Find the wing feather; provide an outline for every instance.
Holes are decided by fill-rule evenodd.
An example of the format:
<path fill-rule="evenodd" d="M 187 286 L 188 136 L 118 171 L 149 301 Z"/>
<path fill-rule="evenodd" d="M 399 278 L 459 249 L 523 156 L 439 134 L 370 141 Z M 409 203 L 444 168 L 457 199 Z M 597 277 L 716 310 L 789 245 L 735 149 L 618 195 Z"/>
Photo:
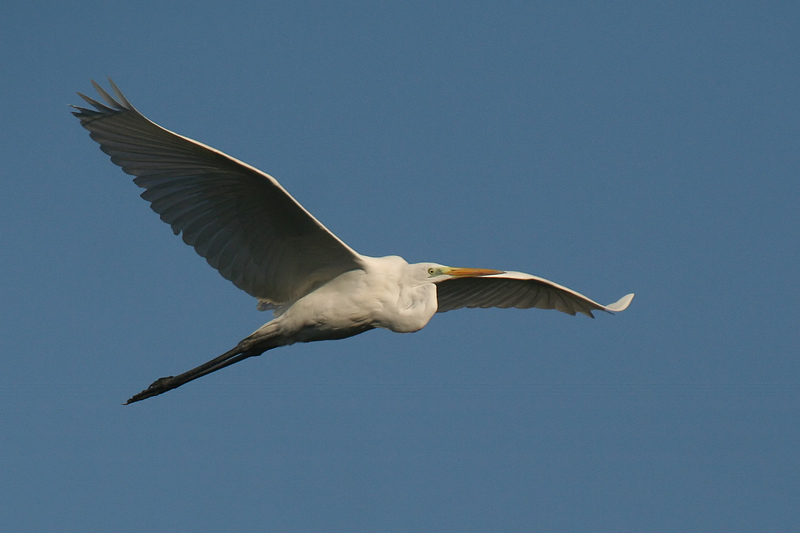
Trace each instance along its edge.
<path fill-rule="evenodd" d="M 328 230 L 307 211 L 272 177 L 215 149 L 165 129 L 150 121 L 134 108 L 110 79 L 113 96 L 92 81 L 103 102 L 78 93 L 93 109 L 77 107 L 74 113 L 107 155 L 127 173 L 135 176 L 134 182 L 145 190 L 141 195 L 166 223 L 227 279 L 262 302 L 264 307 L 295 300 L 344 272 L 362 267 L 360 256 Z"/>
<path fill-rule="evenodd" d="M 617 312 L 625 310 L 634 296 L 629 294 L 613 304 L 606 306 L 600 304 L 577 292 L 542 278 L 519 272 L 505 272 L 501 274 L 487 276 L 451 278 L 437 282 L 438 312 L 444 312 L 465 307 L 472 308 L 508 307 L 523 308 L 554 309 L 572 315 L 581 313 L 593 318 L 592 311 L 600 310 L 610 312 Z"/>

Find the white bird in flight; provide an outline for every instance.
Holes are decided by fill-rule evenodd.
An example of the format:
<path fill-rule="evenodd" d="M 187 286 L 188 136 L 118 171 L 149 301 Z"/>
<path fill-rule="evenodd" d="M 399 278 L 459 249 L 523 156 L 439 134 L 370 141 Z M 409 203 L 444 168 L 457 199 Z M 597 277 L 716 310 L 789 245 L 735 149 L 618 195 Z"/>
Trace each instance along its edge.
<path fill-rule="evenodd" d="M 279 346 L 322 340 L 343 339 L 378 327 L 405 334 L 422 329 L 435 314 L 465 307 L 538 308 L 592 316 L 592 310 L 616 312 L 626 310 L 634 295 L 630 293 L 611 305 L 602 305 L 566 287 L 526 273 L 474 268 L 455 268 L 433 263 L 409 264 L 398 255 L 377 258 L 361 255 L 345 244 L 308 212 L 271 176 L 216 149 L 162 128 L 138 112 L 109 78 L 114 97 L 92 81 L 105 104 L 79 93 L 95 110 L 74 106 L 74 113 L 105 153 L 145 191 L 140 195 L 151 204 L 151 208 L 224 277 L 258 300 L 258 310 L 272 310 L 275 317 L 222 355 L 180 375 L 160 378 L 125 404 L 155 396 L 207 374 Z"/>

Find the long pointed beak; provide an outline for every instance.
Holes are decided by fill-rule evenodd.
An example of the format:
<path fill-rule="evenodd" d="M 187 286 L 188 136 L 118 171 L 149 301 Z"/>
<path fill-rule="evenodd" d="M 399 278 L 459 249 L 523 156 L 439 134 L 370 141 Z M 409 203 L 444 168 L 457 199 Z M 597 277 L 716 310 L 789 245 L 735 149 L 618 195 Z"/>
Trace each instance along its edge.
<path fill-rule="evenodd" d="M 491 269 L 467 268 L 451 268 L 444 272 L 448 275 L 455 277 L 475 277 L 502 274 L 505 272 Z"/>

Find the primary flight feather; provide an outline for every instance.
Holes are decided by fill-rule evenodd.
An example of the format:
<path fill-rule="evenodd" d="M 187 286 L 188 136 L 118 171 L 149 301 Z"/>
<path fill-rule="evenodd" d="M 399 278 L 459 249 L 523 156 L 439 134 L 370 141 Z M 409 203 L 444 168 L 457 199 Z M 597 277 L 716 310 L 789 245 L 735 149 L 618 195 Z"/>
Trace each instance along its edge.
<path fill-rule="evenodd" d="M 192 380 L 268 350 L 293 343 L 345 338 L 378 327 L 398 332 L 412 332 L 423 328 L 435 313 L 466 307 L 505 307 L 554 309 L 573 315 L 580 312 L 591 317 L 594 310 L 623 311 L 633 298 L 633 293 L 606 307 L 572 290 L 542 278 L 518 272 L 450 267 L 434 263 L 409 264 L 398 256 L 374 258 L 358 254 L 303 208 L 273 177 L 222 152 L 157 125 L 138 112 L 110 79 L 113 96 L 92 81 L 103 102 L 78 94 L 95 109 L 76 107 L 74 114 L 105 153 L 145 190 L 141 195 L 166 223 L 228 280 L 257 299 L 259 309 L 273 309 L 275 317 L 224 354 L 183 374 L 162 378 L 126 402 L 131 403 L 165 392 Z"/>

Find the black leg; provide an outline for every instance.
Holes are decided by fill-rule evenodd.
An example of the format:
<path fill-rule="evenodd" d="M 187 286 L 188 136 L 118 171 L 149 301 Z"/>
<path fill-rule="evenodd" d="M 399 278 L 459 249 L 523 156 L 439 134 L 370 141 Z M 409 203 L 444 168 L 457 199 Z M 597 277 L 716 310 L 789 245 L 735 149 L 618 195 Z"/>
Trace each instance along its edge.
<path fill-rule="evenodd" d="M 158 395 L 180 386 L 188 382 L 243 360 L 247 358 L 260 355 L 272 346 L 261 349 L 252 348 L 245 350 L 243 347 L 244 341 L 235 348 L 203 364 L 177 376 L 162 377 L 154 382 L 146 389 L 127 400 L 126 405 Z"/>

